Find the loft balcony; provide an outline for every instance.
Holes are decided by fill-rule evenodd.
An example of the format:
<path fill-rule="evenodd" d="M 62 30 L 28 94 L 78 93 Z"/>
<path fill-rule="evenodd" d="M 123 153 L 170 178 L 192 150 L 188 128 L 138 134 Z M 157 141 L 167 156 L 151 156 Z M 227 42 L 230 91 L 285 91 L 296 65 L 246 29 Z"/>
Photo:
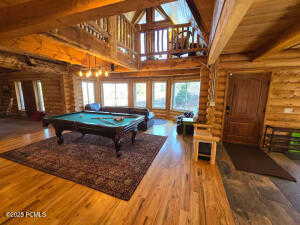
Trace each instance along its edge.
<path fill-rule="evenodd" d="M 207 53 L 207 45 L 204 39 L 202 31 L 192 22 L 185 23 L 181 20 L 168 15 L 171 6 L 151 8 L 139 11 L 109 17 L 101 18 L 97 20 L 84 22 L 72 27 L 58 29 L 50 34 L 83 49 L 95 56 L 117 66 L 121 70 L 125 68 L 127 70 L 139 70 L 143 64 L 152 61 L 187 58 L 198 56 L 205 56 Z"/>
<path fill-rule="evenodd" d="M 201 56 L 206 55 L 206 48 L 205 43 L 202 37 L 199 29 L 191 25 L 191 23 L 186 24 L 169 25 L 164 25 L 157 27 L 144 27 L 146 26 L 140 28 L 140 61 L 153 60 L 159 60 L 166 59 L 181 58 L 195 56 Z"/>

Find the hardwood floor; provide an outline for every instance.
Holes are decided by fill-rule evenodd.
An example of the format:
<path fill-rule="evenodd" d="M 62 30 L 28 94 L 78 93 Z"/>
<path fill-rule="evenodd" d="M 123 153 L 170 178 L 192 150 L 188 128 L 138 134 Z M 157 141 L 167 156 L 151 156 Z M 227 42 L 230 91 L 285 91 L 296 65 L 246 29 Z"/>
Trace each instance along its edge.
<path fill-rule="evenodd" d="M 156 157 L 130 201 L 123 201 L 81 185 L 0 158 L 0 224 L 49 224 L 60 225 L 75 224 L 128 225 L 148 225 L 152 224 L 159 225 L 177 224 L 218 225 L 235 225 L 218 168 L 202 161 L 197 163 L 192 161 L 192 138 L 177 136 L 174 123 L 168 122 L 167 124 L 155 126 L 147 133 L 169 136 L 168 140 Z M 48 138 L 55 135 L 50 128 L 43 131 L 0 141 L 0 152 L 6 151 Z M 6 218 L 5 213 L 11 211 L 21 211 L 46 212 L 47 216 L 43 218 Z"/>

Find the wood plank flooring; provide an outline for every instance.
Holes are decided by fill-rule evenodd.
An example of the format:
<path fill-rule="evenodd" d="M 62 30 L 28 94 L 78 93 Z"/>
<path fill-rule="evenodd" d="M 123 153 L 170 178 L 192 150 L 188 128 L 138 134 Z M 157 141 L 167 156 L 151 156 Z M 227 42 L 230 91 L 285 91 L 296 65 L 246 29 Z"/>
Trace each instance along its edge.
<path fill-rule="evenodd" d="M 196 225 L 231 225 L 235 224 L 218 168 L 202 161 L 197 163 L 192 161 L 192 138 L 177 136 L 174 123 L 168 122 L 167 124 L 156 126 L 149 130 L 148 133 L 168 136 L 168 140 L 155 159 L 130 201 L 123 201 L 81 185 L 0 158 L 0 224 L 20 224 L 24 225 L 41 224 L 65 225 L 69 224 L 76 225 L 151 225 L 187 224 Z M 0 141 L 0 152 L 6 151 L 48 138 L 54 135 L 53 129 L 46 129 L 42 131 Z M 47 213 L 46 218 L 6 218 L 5 213 L 10 211 L 38 211 Z"/>

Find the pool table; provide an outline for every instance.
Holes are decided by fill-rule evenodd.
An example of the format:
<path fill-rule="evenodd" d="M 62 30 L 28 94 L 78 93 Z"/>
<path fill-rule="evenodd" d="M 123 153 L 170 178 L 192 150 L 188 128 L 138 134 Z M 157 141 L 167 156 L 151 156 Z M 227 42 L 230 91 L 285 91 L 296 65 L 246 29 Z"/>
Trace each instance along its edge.
<path fill-rule="evenodd" d="M 119 153 L 121 146 L 121 140 L 127 133 L 132 132 L 132 144 L 134 144 L 137 131 L 138 124 L 144 120 L 144 116 L 130 114 L 116 113 L 104 112 L 82 111 L 83 112 L 78 112 L 60 115 L 48 117 L 43 118 L 43 125 L 47 127 L 50 123 L 54 127 L 57 138 L 58 144 L 62 144 L 64 140 L 63 137 L 62 132 L 66 130 L 71 131 L 75 131 L 80 132 L 83 136 L 86 134 L 92 134 L 110 138 L 113 140 L 115 147 L 117 158 L 122 154 Z M 125 119 L 119 122 L 113 119 L 116 117 L 121 117 Z"/>

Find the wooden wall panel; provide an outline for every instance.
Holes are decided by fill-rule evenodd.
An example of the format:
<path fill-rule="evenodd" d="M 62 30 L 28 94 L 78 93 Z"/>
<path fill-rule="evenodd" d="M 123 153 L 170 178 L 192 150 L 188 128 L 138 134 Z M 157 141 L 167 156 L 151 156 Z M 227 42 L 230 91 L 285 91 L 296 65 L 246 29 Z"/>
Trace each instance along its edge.
<path fill-rule="evenodd" d="M 14 85 L 14 81 L 21 80 L 40 80 L 42 83 L 44 99 L 46 113 L 50 115 L 61 114 L 68 112 L 74 111 L 73 109 L 75 104 L 74 101 L 74 95 L 72 92 L 72 79 L 69 75 L 61 74 L 46 74 L 24 73 L 11 73 L 5 76 L 0 76 L 0 80 L 1 84 L 5 84 L 9 86 L 12 91 L 12 93 L 14 100 L 13 111 L 17 113 L 17 103 Z M 6 109 L 8 104 L 9 98 L 2 95 L 0 97 L 1 107 Z"/>
<path fill-rule="evenodd" d="M 296 128 L 300 128 L 300 68 L 296 67 L 292 68 L 287 67 L 278 69 L 276 68 L 265 68 L 262 72 L 269 72 L 272 74 L 266 111 L 265 118 L 265 125 L 269 125 L 283 127 Z M 226 93 L 227 89 L 228 77 L 231 72 L 228 70 L 219 70 L 218 75 L 218 79 L 216 93 L 216 110 L 215 115 L 216 119 L 214 125 L 214 134 L 220 137 L 223 135 L 224 119 L 225 115 L 224 115 L 226 103 Z M 237 70 L 239 62 L 234 62 L 237 64 L 233 72 L 234 73 L 241 73 L 239 74 L 258 72 L 255 70 L 248 70 L 244 68 L 240 67 L 240 70 Z M 284 111 L 289 109 L 286 108 L 291 108 L 292 112 L 288 113 Z"/>
<path fill-rule="evenodd" d="M 216 97 L 215 104 L 216 102 L 215 113 L 215 121 L 213 125 L 214 126 L 213 133 L 216 136 L 221 137 L 223 136 L 224 120 L 224 116 L 226 100 L 226 93 L 228 78 L 228 73 L 224 72 L 225 71 L 221 71 L 218 73 L 218 77 L 216 85 Z"/>
<path fill-rule="evenodd" d="M 10 101 L 10 96 L 11 94 L 14 98 L 15 99 L 12 111 L 15 112 L 17 111 L 17 106 L 14 88 L 14 84 L 13 86 L 8 80 L 2 79 L 1 78 L 1 77 L 5 76 L 4 74 L 0 76 L 0 107 L 0 112 L 4 112 L 6 111 Z M 7 90 L 10 90 L 10 93 L 7 93 Z"/>
<path fill-rule="evenodd" d="M 269 95 L 266 112 L 265 123 L 267 125 L 288 127 L 291 128 L 300 128 L 300 72 L 285 70 L 273 72 L 272 77 L 270 88 Z M 293 111 L 289 113 L 284 111 L 289 109 Z"/>

